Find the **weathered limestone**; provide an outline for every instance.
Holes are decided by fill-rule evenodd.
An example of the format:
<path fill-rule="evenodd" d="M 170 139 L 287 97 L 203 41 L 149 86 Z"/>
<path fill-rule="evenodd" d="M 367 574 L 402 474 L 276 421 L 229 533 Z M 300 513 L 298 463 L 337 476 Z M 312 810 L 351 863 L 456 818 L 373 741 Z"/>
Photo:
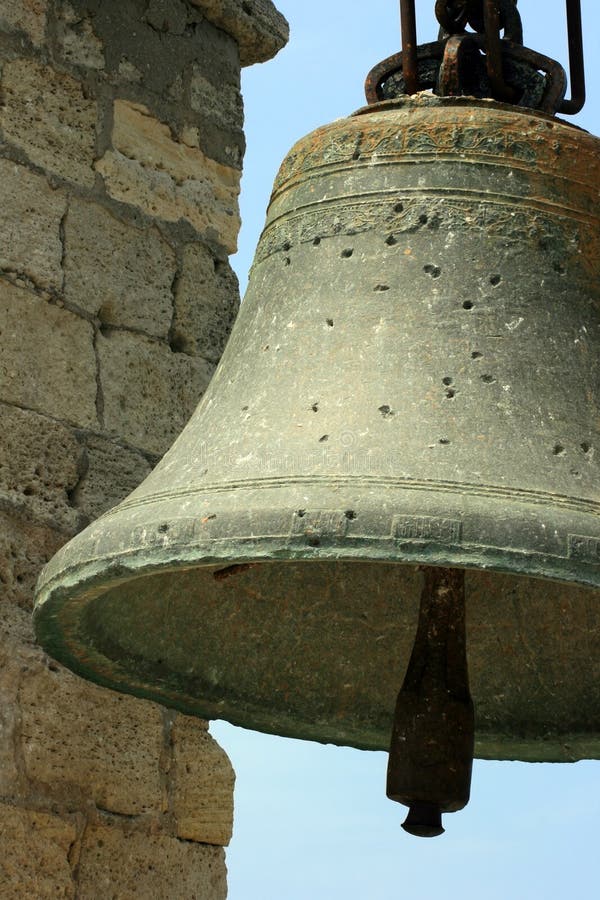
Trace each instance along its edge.
<path fill-rule="evenodd" d="M 74 530 L 59 523 L 39 520 L 29 514 L 25 504 L 11 506 L 4 503 L 5 508 L 0 510 L 0 585 L 2 589 L 2 596 L 10 597 L 12 602 L 30 611 L 32 607 L 33 591 L 40 571 L 43 566 L 66 541 L 74 535 Z"/>
<path fill-rule="evenodd" d="M 33 173 L 25 167 L 6 159 L 0 159 L 0 181 L 3 193 L 0 208 L 0 268 L 9 277 L 20 277 L 32 282 L 34 286 L 42 289 L 61 290 L 63 275 L 61 267 L 63 249 L 60 234 L 61 223 L 66 211 L 67 201 L 65 196 L 51 187 L 45 177 Z"/>
<path fill-rule="evenodd" d="M 86 520 L 92 520 L 117 504 L 122 498 L 130 493 L 151 472 L 151 466 L 145 456 L 138 450 L 122 446 L 109 438 L 91 434 L 85 436 L 83 452 L 84 456 L 83 472 L 76 487 L 71 493 L 73 501 Z"/>
<path fill-rule="evenodd" d="M 287 41 L 289 36 L 289 28 L 286 21 L 269 0 L 192 0 L 193 4 L 200 8 L 208 19 L 228 33 L 233 34 L 239 44 L 241 65 L 244 66 L 268 59 L 275 55 Z"/>
<path fill-rule="evenodd" d="M 179 716 L 173 726 L 174 763 L 173 782 L 173 811 L 177 825 L 177 835 L 181 838 L 219 846 L 228 844 L 231 837 L 230 799 L 233 790 L 235 778 L 233 770 L 225 753 L 203 727 L 200 720 Z"/>
<path fill-rule="evenodd" d="M 129 443 L 151 454 L 163 454 L 173 442 L 191 415 L 209 382 L 214 366 L 200 357 L 190 357 L 184 354 L 172 352 L 168 346 L 145 336 L 108 329 L 105 335 L 100 334 L 97 341 L 102 394 L 104 401 L 104 420 L 107 433 L 115 436 L 120 435 Z"/>
<path fill-rule="evenodd" d="M 74 817 L 59 816 L 0 803 L 0 841 L 2 848 L 0 859 L 0 879 L 3 895 L 7 898 L 29 897 L 44 900 L 57 897 L 75 898 L 75 888 L 69 856 L 77 835 Z"/>
<path fill-rule="evenodd" d="M 10 32 L 14 31 L 25 34 L 34 45 L 41 45 L 44 40 L 48 0 L 3 0 L 0 10 L 0 29 Z"/>
<path fill-rule="evenodd" d="M 242 130 L 244 117 L 242 94 L 236 84 L 219 84 L 205 74 L 200 67 L 193 66 L 190 84 L 190 99 L 191 105 L 194 110 L 218 124 L 229 128 L 233 126 Z"/>
<path fill-rule="evenodd" d="M 73 65 L 99 70 L 104 68 L 105 63 L 103 42 L 97 37 L 90 17 L 82 16 L 81 11 L 76 11 L 69 2 L 64 2 L 59 10 L 57 22 L 57 40 L 65 60 Z"/>
<path fill-rule="evenodd" d="M 102 897 L 115 897 L 166 900 L 173 898 L 205 898 L 209 900 L 224 900 L 227 893 L 223 850 L 152 833 L 148 834 L 125 827 L 120 823 L 110 822 L 107 817 L 107 824 L 99 823 L 88 828 L 83 839 L 78 877 L 78 900 L 97 900 Z"/>
<path fill-rule="evenodd" d="M 61 667 L 52 666 L 29 673 L 23 680 L 20 691 L 22 711 L 20 738 L 25 775 L 40 793 L 63 791 L 68 795 L 90 800 L 99 808 L 126 815 L 137 815 L 163 809 L 164 805 L 160 758 L 164 745 L 162 714 L 158 706 L 88 684 Z M 112 743 L 108 754 L 105 744 L 108 739 Z"/>
<path fill-rule="evenodd" d="M 184 251 L 181 270 L 175 292 L 175 301 L 172 334 L 172 343 L 182 352 L 194 355 L 198 354 L 209 360 L 218 360 L 223 350 L 239 306 L 237 278 L 228 263 L 216 261 L 206 247 L 199 244 L 187 246 Z M 211 297 L 211 302 L 204 303 L 202 297 Z"/>
<path fill-rule="evenodd" d="M 218 900 L 226 895 L 224 852 L 231 833 L 233 774 L 229 761 L 207 732 L 206 723 L 88 684 L 49 659 L 34 642 L 30 613 L 34 584 L 42 566 L 78 529 L 126 496 L 147 474 L 184 425 L 204 391 L 223 348 L 239 303 L 237 282 L 226 260 L 236 243 L 239 220 L 237 201 L 244 144 L 239 65 L 269 58 L 285 43 L 287 23 L 266 0 L 0 0 L 0 180 L 3 190 L 0 212 L 0 461 L 0 896 L 5 897 L 142 897 Z"/>
<path fill-rule="evenodd" d="M 113 111 L 114 121 L 112 137 L 113 150 L 108 151 L 95 166 L 104 179 L 109 194 L 117 200 L 135 205 L 151 217 L 171 221 L 186 220 L 206 239 L 213 240 L 218 236 L 228 252 L 233 253 L 237 248 L 237 235 L 240 225 L 237 205 L 240 177 L 239 169 L 222 165 L 207 157 L 200 149 L 174 139 L 169 126 L 155 118 L 144 105 L 116 100 Z"/>
<path fill-rule="evenodd" d="M 104 324 L 139 330 L 157 337 L 168 338 L 173 314 L 172 286 L 177 270 L 176 253 L 155 228 L 149 227 L 141 228 L 121 221 L 103 207 L 73 198 L 64 224 L 65 262 L 65 300 L 95 316 Z"/>
<path fill-rule="evenodd" d="M 93 164 L 95 155 L 97 105 L 95 101 L 87 97 L 80 82 L 74 78 L 30 59 L 18 59 L 5 64 L 2 78 L 3 104 L 0 114 L 0 125 L 7 140 L 16 147 L 24 151 L 31 163 L 67 179 L 91 188 L 94 182 Z"/>
<path fill-rule="evenodd" d="M 61 521 L 75 532 L 81 525 L 80 513 L 72 505 L 70 493 L 78 484 L 84 462 L 84 451 L 72 429 L 45 416 L 14 406 L 0 404 L 0 431 L 3 448 L 0 458 L 0 497 L 27 509 L 33 516 L 43 520 Z"/>
<path fill-rule="evenodd" d="M 2 356 L 0 360 L 0 400 L 42 413 L 80 427 L 96 427 L 98 423 L 96 408 L 96 363 L 93 345 L 94 333 L 90 323 L 68 311 L 51 304 L 22 288 L 5 283 L 0 294 L 0 331 L 2 335 Z"/>
<path fill-rule="evenodd" d="M 25 787 L 20 775 L 20 762 L 17 750 L 20 711 L 18 701 L 19 690 L 23 673 L 40 665 L 40 655 L 38 649 L 33 646 L 33 637 L 29 609 L 21 609 L 11 601 L 2 598 L 0 602 L 0 695 L 3 701 L 0 705 L 0 796 L 5 798 L 26 794 Z"/>

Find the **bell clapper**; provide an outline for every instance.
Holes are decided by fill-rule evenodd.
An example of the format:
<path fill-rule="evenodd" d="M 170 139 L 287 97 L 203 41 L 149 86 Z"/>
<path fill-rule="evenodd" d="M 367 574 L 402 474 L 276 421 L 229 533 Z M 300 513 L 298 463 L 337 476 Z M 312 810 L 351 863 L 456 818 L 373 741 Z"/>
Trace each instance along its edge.
<path fill-rule="evenodd" d="M 469 801 L 474 745 L 474 711 L 469 689 L 466 650 L 464 570 L 428 567 L 421 567 L 424 579 L 416 638 L 402 688 L 397 698 L 387 774 L 387 797 L 409 807 L 409 813 L 402 827 L 411 834 L 422 837 L 433 837 L 443 833 L 441 813 L 461 810 Z"/>

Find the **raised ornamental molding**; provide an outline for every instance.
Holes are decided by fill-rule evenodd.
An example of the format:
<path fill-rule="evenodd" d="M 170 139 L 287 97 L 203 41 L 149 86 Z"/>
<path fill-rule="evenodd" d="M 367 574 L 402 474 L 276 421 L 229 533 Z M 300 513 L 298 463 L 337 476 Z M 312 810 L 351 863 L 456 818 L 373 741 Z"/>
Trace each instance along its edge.
<path fill-rule="evenodd" d="M 239 44 L 241 66 L 247 66 L 270 59 L 286 44 L 289 38 L 289 26 L 287 21 L 270 0 L 190 0 L 193 4 L 200 8 L 208 20 L 234 37 Z"/>

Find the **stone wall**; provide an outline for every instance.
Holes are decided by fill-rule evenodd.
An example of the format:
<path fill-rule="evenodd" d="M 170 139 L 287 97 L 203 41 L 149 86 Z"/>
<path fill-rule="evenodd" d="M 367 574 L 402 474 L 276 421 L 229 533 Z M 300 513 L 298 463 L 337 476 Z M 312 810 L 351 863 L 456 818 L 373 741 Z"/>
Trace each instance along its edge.
<path fill-rule="evenodd" d="M 207 386 L 239 305 L 237 284 L 227 258 L 235 248 L 239 224 L 237 199 L 244 146 L 239 66 L 271 57 L 287 40 L 286 23 L 266 0 L 0 0 L 0 793 L 0 892 L 3 897 L 220 898 L 226 895 L 224 850 L 231 832 L 233 773 L 227 758 L 208 733 L 206 723 L 85 683 L 46 657 L 33 642 L 30 618 L 32 592 L 41 565 L 77 530 L 128 493 L 146 475 L 183 426 Z"/>

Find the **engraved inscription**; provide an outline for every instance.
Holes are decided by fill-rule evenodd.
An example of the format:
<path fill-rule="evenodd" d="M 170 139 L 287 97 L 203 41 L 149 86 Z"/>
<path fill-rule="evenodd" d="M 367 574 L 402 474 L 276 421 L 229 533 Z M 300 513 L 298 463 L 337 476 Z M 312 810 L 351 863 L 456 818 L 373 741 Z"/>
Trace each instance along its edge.
<path fill-rule="evenodd" d="M 322 537 L 330 538 L 346 536 L 349 520 L 344 511 L 330 510 L 299 510 L 293 514 L 291 536 L 303 536 L 311 543 L 316 546 Z"/>
<path fill-rule="evenodd" d="M 420 219 L 426 204 L 429 220 L 437 222 L 439 228 L 472 230 L 484 228 L 490 233 L 502 238 L 511 228 L 528 233 L 532 215 L 536 216 L 538 227 L 545 236 L 557 238 L 567 254 L 571 245 L 582 247 L 583 255 L 593 253 L 587 250 L 587 242 L 592 241 L 596 253 L 599 242 L 593 222 L 588 226 L 583 222 L 573 222 L 567 209 L 558 225 L 545 200 L 511 198 L 510 203 L 498 198 L 491 204 L 482 200 L 483 194 L 473 194 L 465 199 L 433 186 L 426 191 L 405 188 L 403 192 L 403 213 L 394 213 L 397 198 L 380 193 L 376 203 L 371 199 L 361 201 L 341 196 L 311 206 L 304 202 L 273 221 L 267 222 L 256 251 L 255 262 L 260 263 L 282 250 L 286 242 L 294 245 L 312 241 L 316 233 L 323 239 L 341 234 L 368 234 L 374 230 L 393 231 L 394 235 L 411 234 L 420 227 Z"/>
<path fill-rule="evenodd" d="M 569 558 L 595 563 L 600 563 L 600 538 L 576 535 L 568 535 L 568 542 Z"/>
<path fill-rule="evenodd" d="M 433 541 L 448 544 L 454 544 L 460 542 L 462 533 L 462 523 L 458 520 L 433 517 L 417 516 L 395 516 L 392 521 L 392 536 L 397 540 Z"/>

